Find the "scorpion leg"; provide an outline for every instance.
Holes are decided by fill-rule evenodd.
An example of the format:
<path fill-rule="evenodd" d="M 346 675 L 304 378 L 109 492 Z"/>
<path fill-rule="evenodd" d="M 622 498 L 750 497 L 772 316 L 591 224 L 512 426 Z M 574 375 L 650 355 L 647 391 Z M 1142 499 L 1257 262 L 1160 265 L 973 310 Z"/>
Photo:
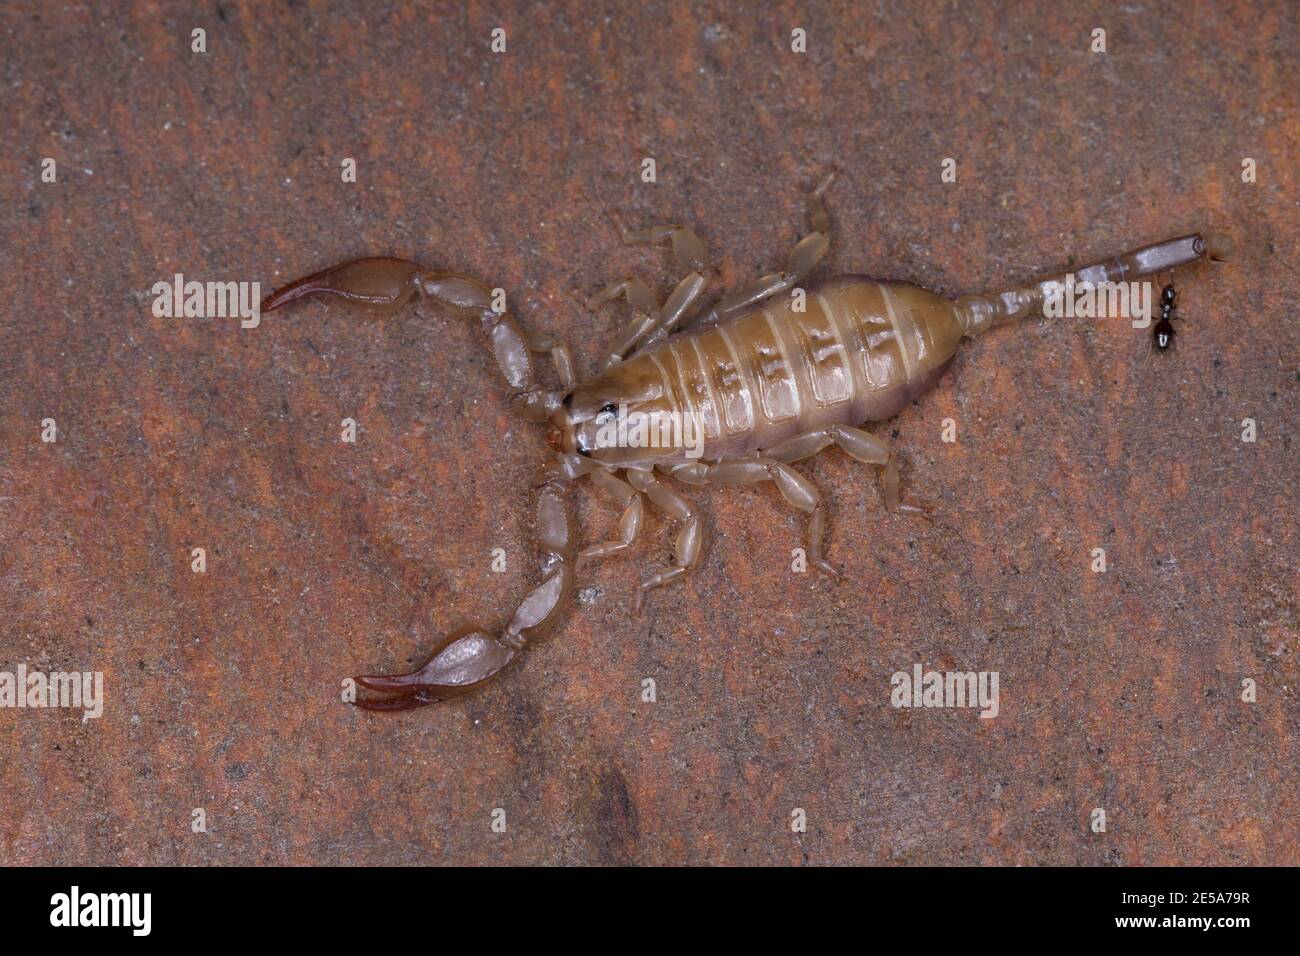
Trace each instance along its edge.
<path fill-rule="evenodd" d="M 688 312 L 703 290 L 706 280 L 700 272 L 692 272 L 679 282 L 662 307 L 653 306 L 653 296 L 640 280 L 632 279 L 613 284 L 588 301 L 588 306 L 593 307 L 622 294 L 633 304 L 634 315 L 607 354 L 604 368 L 622 361 L 629 353 L 640 351 L 650 337 L 669 334 Z M 647 302 L 651 305 L 649 311 L 645 307 Z"/>
<path fill-rule="evenodd" d="M 659 307 L 654 295 L 642 281 L 636 278 L 629 278 L 611 284 L 586 301 L 586 308 L 593 310 L 622 295 L 633 308 L 633 318 L 624 328 L 607 354 L 603 368 L 621 362 L 626 355 L 657 324 Z"/>
<path fill-rule="evenodd" d="M 823 558 L 822 549 L 825 521 L 825 511 L 821 495 L 814 484 L 785 463 L 769 456 L 755 458 L 723 460 L 706 468 L 701 476 L 704 483 L 718 485 L 736 485 L 751 484 L 769 480 L 773 482 L 787 502 L 809 515 L 809 540 L 807 555 L 813 565 L 838 579 L 839 573 Z"/>
<path fill-rule="evenodd" d="M 694 271 L 684 278 L 673 291 L 662 307 L 656 321 L 643 340 L 634 346 L 633 352 L 639 352 L 665 339 L 674 332 L 688 314 L 692 306 L 698 298 L 707 281 L 704 275 Z"/>
<path fill-rule="evenodd" d="M 636 489 L 610 472 L 598 469 L 592 475 L 592 483 L 624 508 L 619 523 L 619 539 L 589 546 L 578 555 L 575 571 L 580 571 L 587 562 L 594 558 L 605 557 L 625 551 L 633 545 L 641 529 L 643 516 L 642 496 Z"/>
<path fill-rule="evenodd" d="M 567 347 L 546 336 L 529 337 L 510 313 L 493 309 L 494 292 L 477 280 L 457 273 L 432 271 L 410 261 L 393 258 L 365 258 L 344 263 L 294 282 L 267 297 L 260 307 L 267 313 L 311 294 L 337 296 L 355 307 L 383 316 L 391 315 L 418 294 L 467 317 L 479 319 L 489 339 L 500 372 L 512 390 L 511 403 L 526 419 L 543 422 L 558 405 L 573 382 L 572 364 Z M 560 377 L 568 382 L 563 391 L 550 391 L 535 383 L 531 352 L 550 352 Z"/>
<path fill-rule="evenodd" d="M 682 523 L 675 541 L 674 556 L 675 564 L 653 575 L 641 582 L 636 601 L 636 610 L 641 611 L 647 592 L 677 579 L 698 563 L 703 535 L 699 514 L 691 502 L 658 482 L 652 472 L 629 469 L 626 474 L 632 487 L 645 494 L 656 507 L 667 516 Z"/>
<path fill-rule="evenodd" d="M 799 241 L 790 253 L 784 270 L 766 275 L 725 296 L 699 321 L 703 325 L 712 324 L 793 287 L 810 273 L 824 256 L 829 247 L 829 221 L 823 197 L 836 178 L 836 170 L 830 170 L 807 196 L 807 211 L 811 231 Z"/>
<path fill-rule="evenodd" d="M 819 232 L 829 237 L 829 219 L 823 197 L 835 180 L 838 174 L 838 170 L 831 168 L 823 177 L 818 184 L 807 196 L 807 207 L 810 228 L 815 232 Z"/>
<path fill-rule="evenodd" d="M 542 554 L 543 581 L 531 590 L 519 604 L 504 632 L 497 638 L 480 628 L 463 629 L 446 638 L 423 666 L 407 674 L 358 676 L 355 680 L 364 689 L 394 694 L 389 697 L 358 699 L 355 705 L 368 710 L 406 710 L 470 692 L 495 677 L 528 646 L 547 637 L 570 601 L 573 589 L 572 532 L 563 496 L 570 480 L 555 468 L 542 485 L 538 500 L 537 525 Z"/>
<path fill-rule="evenodd" d="M 896 456 L 892 452 L 888 443 L 864 430 L 848 426 L 834 425 L 795 436 L 766 451 L 764 455 L 786 463 L 792 463 L 814 455 L 833 443 L 851 457 L 863 463 L 883 466 L 882 481 L 886 509 L 890 512 L 928 516 L 927 508 L 901 502 L 899 496 L 899 473 Z"/>
<path fill-rule="evenodd" d="M 529 351 L 536 354 L 549 354 L 561 386 L 561 391 L 567 393 L 572 390 L 576 383 L 576 377 L 571 353 L 566 343 L 547 335 L 524 332 L 525 342 Z"/>
<path fill-rule="evenodd" d="M 668 225 L 632 231 L 624 229 L 619 225 L 622 241 L 628 245 L 654 245 L 669 239 L 674 257 L 679 267 L 688 272 L 698 272 L 705 273 L 709 271 L 706 247 L 693 230 L 686 226 Z"/>
<path fill-rule="evenodd" d="M 614 283 L 589 300 L 588 307 L 592 308 L 623 294 L 633 307 L 634 315 L 607 356 L 606 366 L 622 361 L 628 354 L 643 349 L 648 336 L 659 342 L 680 324 L 704 288 L 709 270 L 706 247 L 690 227 L 668 225 L 633 231 L 625 230 L 620 223 L 618 227 L 623 243 L 630 245 L 649 245 L 669 241 L 678 266 L 687 272 L 661 307 L 655 304 L 654 297 L 641 280 L 631 279 Z"/>

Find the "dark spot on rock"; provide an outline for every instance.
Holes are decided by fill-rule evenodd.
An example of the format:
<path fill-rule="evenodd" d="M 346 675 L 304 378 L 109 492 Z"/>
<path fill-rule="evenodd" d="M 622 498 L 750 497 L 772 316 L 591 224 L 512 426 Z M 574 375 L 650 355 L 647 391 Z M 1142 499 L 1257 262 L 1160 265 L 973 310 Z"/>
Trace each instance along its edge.
<path fill-rule="evenodd" d="M 639 819 L 624 776 L 617 768 L 611 767 L 602 771 L 597 781 L 597 791 L 595 797 L 595 831 L 597 842 L 596 850 L 603 862 L 613 865 L 627 865 L 633 862 L 639 838 Z"/>
<path fill-rule="evenodd" d="M 225 776 L 231 780 L 243 780 L 247 778 L 249 772 L 246 764 L 237 762 L 227 765 L 225 769 Z"/>

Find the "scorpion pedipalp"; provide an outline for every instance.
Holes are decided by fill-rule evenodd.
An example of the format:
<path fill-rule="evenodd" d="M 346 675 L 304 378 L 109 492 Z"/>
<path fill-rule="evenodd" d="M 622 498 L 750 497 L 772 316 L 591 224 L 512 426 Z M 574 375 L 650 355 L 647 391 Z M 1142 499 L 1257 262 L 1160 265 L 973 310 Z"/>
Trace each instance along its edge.
<path fill-rule="evenodd" d="M 512 404 L 528 419 L 541 422 L 558 409 L 564 393 L 573 385 L 568 348 L 551 336 L 528 336 L 509 312 L 497 309 L 495 292 L 473 277 L 427 269 L 413 262 L 392 258 L 365 258 L 344 263 L 295 281 L 262 301 L 266 312 L 311 295 L 339 296 L 349 304 L 383 316 L 392 314 L 418 294 L 457 313 L 480 321 L 503 378 L 511 390 Z M 543 580 L 529 591 L 513 612 L 503 633 L 497 638 L 477 626 L 455 632 L 442 641 L 427 662 L 414 672 L 392 675 L 368 675 L 355 678 L 359 687 L 397 696 L 356 700 L 356 706 L 370 710 L 405 710 L 462 694 L 494 678 L 530 644 L 547 636 L 571 600 L 573 588 L 573 539 L 563 495 L 572 477 L 585 473 L 590 466 L 574 456 L 560 456 L 544 473 L 539 489 L 537 523 L 542 553 Z M 565 392 L 548 391 L 535 383 L 532 355 L 537 352 L 550 352 Z"/>
<path fill-rule="evenodd" d="M 368 690 L 398 694 L 394 697 L 356 700 L 356 706 L 371 710 L 403 710 L 447 699 L 469 691 L 489 680 L 515 659 L 519 652 L 479 629 L 471 627 L 454 633 L 445 639 L 425 664 L 416 670 L 405 674 L 359 676 L 355 678 L 358 685 Z"/>
<path fill-rule="evenodd" d="M 537 524 L 544 578 L 521 600 L 504 632 L 496 638 L 480 627 L 471 627 L 452 633 L 439 644 L 427 662 L 415 671 L 393 675 L 367 675 L 354 678 L 360 687 L 398 696 L 356 700 L 356 706 L 371 710 L 404 710 L 467 693 L 494 678 L 518 657 L 526 647 L 547 637 L 571 600 L 573 588 L 572 531 L 563 496 L 569 481 L 561 476 L 551 476 L 541 488 L 538 499 Z"/>
<path fill-rule="evenodd" d="M 278 290 L 264 299 L 261 304 L 261 312 L 269 312 L 302 298 L 317 294 L 338 296 L 357 307 L 383 315 L 391 314 L 403 306 L 417 291 L 415 280 L 422 268 L 415 263 L 395 258 L 373 257 L 349 261 L 302 278 Z"/>

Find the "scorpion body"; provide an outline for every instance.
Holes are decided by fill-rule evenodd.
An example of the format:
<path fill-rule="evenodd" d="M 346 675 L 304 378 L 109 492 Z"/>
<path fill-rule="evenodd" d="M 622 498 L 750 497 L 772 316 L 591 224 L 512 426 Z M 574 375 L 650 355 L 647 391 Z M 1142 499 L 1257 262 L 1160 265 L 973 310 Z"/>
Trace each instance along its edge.
<path fill-rule="evenodd" d="M 821 198 L 834 178 L 829 175 L 807 196 L 811 231 L 793 248 L 785 268 L 746 285 L 691 322 L 692 308 L 708 280 L 704 245 L 687 226 L 666 226 L 622 234 L 628 244 L 668 243 L 686 275 L 661 306 L 636 278 L 614 283 L 589 300 L 591 308 L 623 296 L 635 313 L 597 375 L 578 383 L 568 349 L 555 339 L 527 334 L 510 314 L 493 308 L 492 290 L 473 278 L 390 258 L 358 259 L 294 282 L 266 299 L 266 312 L 308 295 L 330 295 L 380 315 L 392 314 L 417 295 L 481 322 L 519 414 L 548 425 L 547 438 L 556 455 L 543 467 L 537 502 L 542 581 L 527 594 L 500 635 L 472 627 L 445 637 L 425 665 L 410 674 L 357 677 L 361 687 L 388 694 L 355 702 L 374 711 L 408 709 L 472 690 L 497 675 L 528 646 L 548 636 L 571 599 L 575 574 L 584 562 L 624 552 L 634 544 L 642 526 L 645 500 L 678 524 L 673 563 L 643 580 L 637 598 L 687 573 L 699 560 L 702 542 L 701 517 L 692 502 L 659 478 L 697 485 L 736 485 L 771 481 L 789 504 L 809 515 L 807 559 L 833 576 L 837 574 L 821 553 L 826 511 L 817 488 L 791 465 L 834 444 L 859 461 L 882 467 L 885 507 L 893 512 L 925 515 L 925 509 L 900 501 L 897 462 L 886 442 L 857 426 L 890 418 L 942 377 L 963 338 L 1041 310 L 1063 277 L 1004 292 L 948 300 L 913 285 L 844 275 L 799 287 L 829 246 L 828 218 Z M 1075 272 L 1079 284 L 1133 280 L 1208 257 L 1225 260 L 1232 250 L 1228 237 L 1190 235 L 1147 246 Z M 569 483 L 586 476 L 622 509 L 616 539 L 590 545 L 577 553 L 564 498 Z M 561 384 L 557 390 L 536 383 L 533 355 L 550 353 Z M 628 423 L 650 435 L 670 440 L 626 441 Z"/>
<path fill-rule="evenodd" d="M 875 281 L 862 276 L 839 276 L 772 298 L 711 328 L 678 335 L 615 366 L 584 386 L 581 394 L 614 400 L 635 397 L 640 411 L 697 422 L 703 434 L 702 460 L 719 460 L 746 456 L 778 446 L 792 437 L 832 425 L 849 425 L 891 418 L 942 375 L 964 332 L 950 303 L 915 286 Z M 580 424 L 575 431 L 575 449 L 595 441 Z M 669 454 L 676 458 L 693 449 L 674 448 Z"/>

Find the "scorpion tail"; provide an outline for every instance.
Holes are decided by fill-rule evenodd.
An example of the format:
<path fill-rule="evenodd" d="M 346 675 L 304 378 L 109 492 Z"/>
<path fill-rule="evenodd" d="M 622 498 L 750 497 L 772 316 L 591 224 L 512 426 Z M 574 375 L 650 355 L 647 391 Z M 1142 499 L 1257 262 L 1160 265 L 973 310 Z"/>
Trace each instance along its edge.
<path fill-rule="evenodd" d="M 1142 278 L 1194 262 L 1205 257 L 1218 261 L 1230 259 L 1234 246 L 1230 237 L 1222 234 L 1192 234 L 1139 248 L 1102 262 L 1079 269 L 1067 276 L 1059 276 L 1024 287 L 1001 292 L 961 297 L 954 304 L 965 335 L 974 337 L 992 327 L 1042 311 L 1047 300 L 1071 285 L 1113 283 Z"/>

